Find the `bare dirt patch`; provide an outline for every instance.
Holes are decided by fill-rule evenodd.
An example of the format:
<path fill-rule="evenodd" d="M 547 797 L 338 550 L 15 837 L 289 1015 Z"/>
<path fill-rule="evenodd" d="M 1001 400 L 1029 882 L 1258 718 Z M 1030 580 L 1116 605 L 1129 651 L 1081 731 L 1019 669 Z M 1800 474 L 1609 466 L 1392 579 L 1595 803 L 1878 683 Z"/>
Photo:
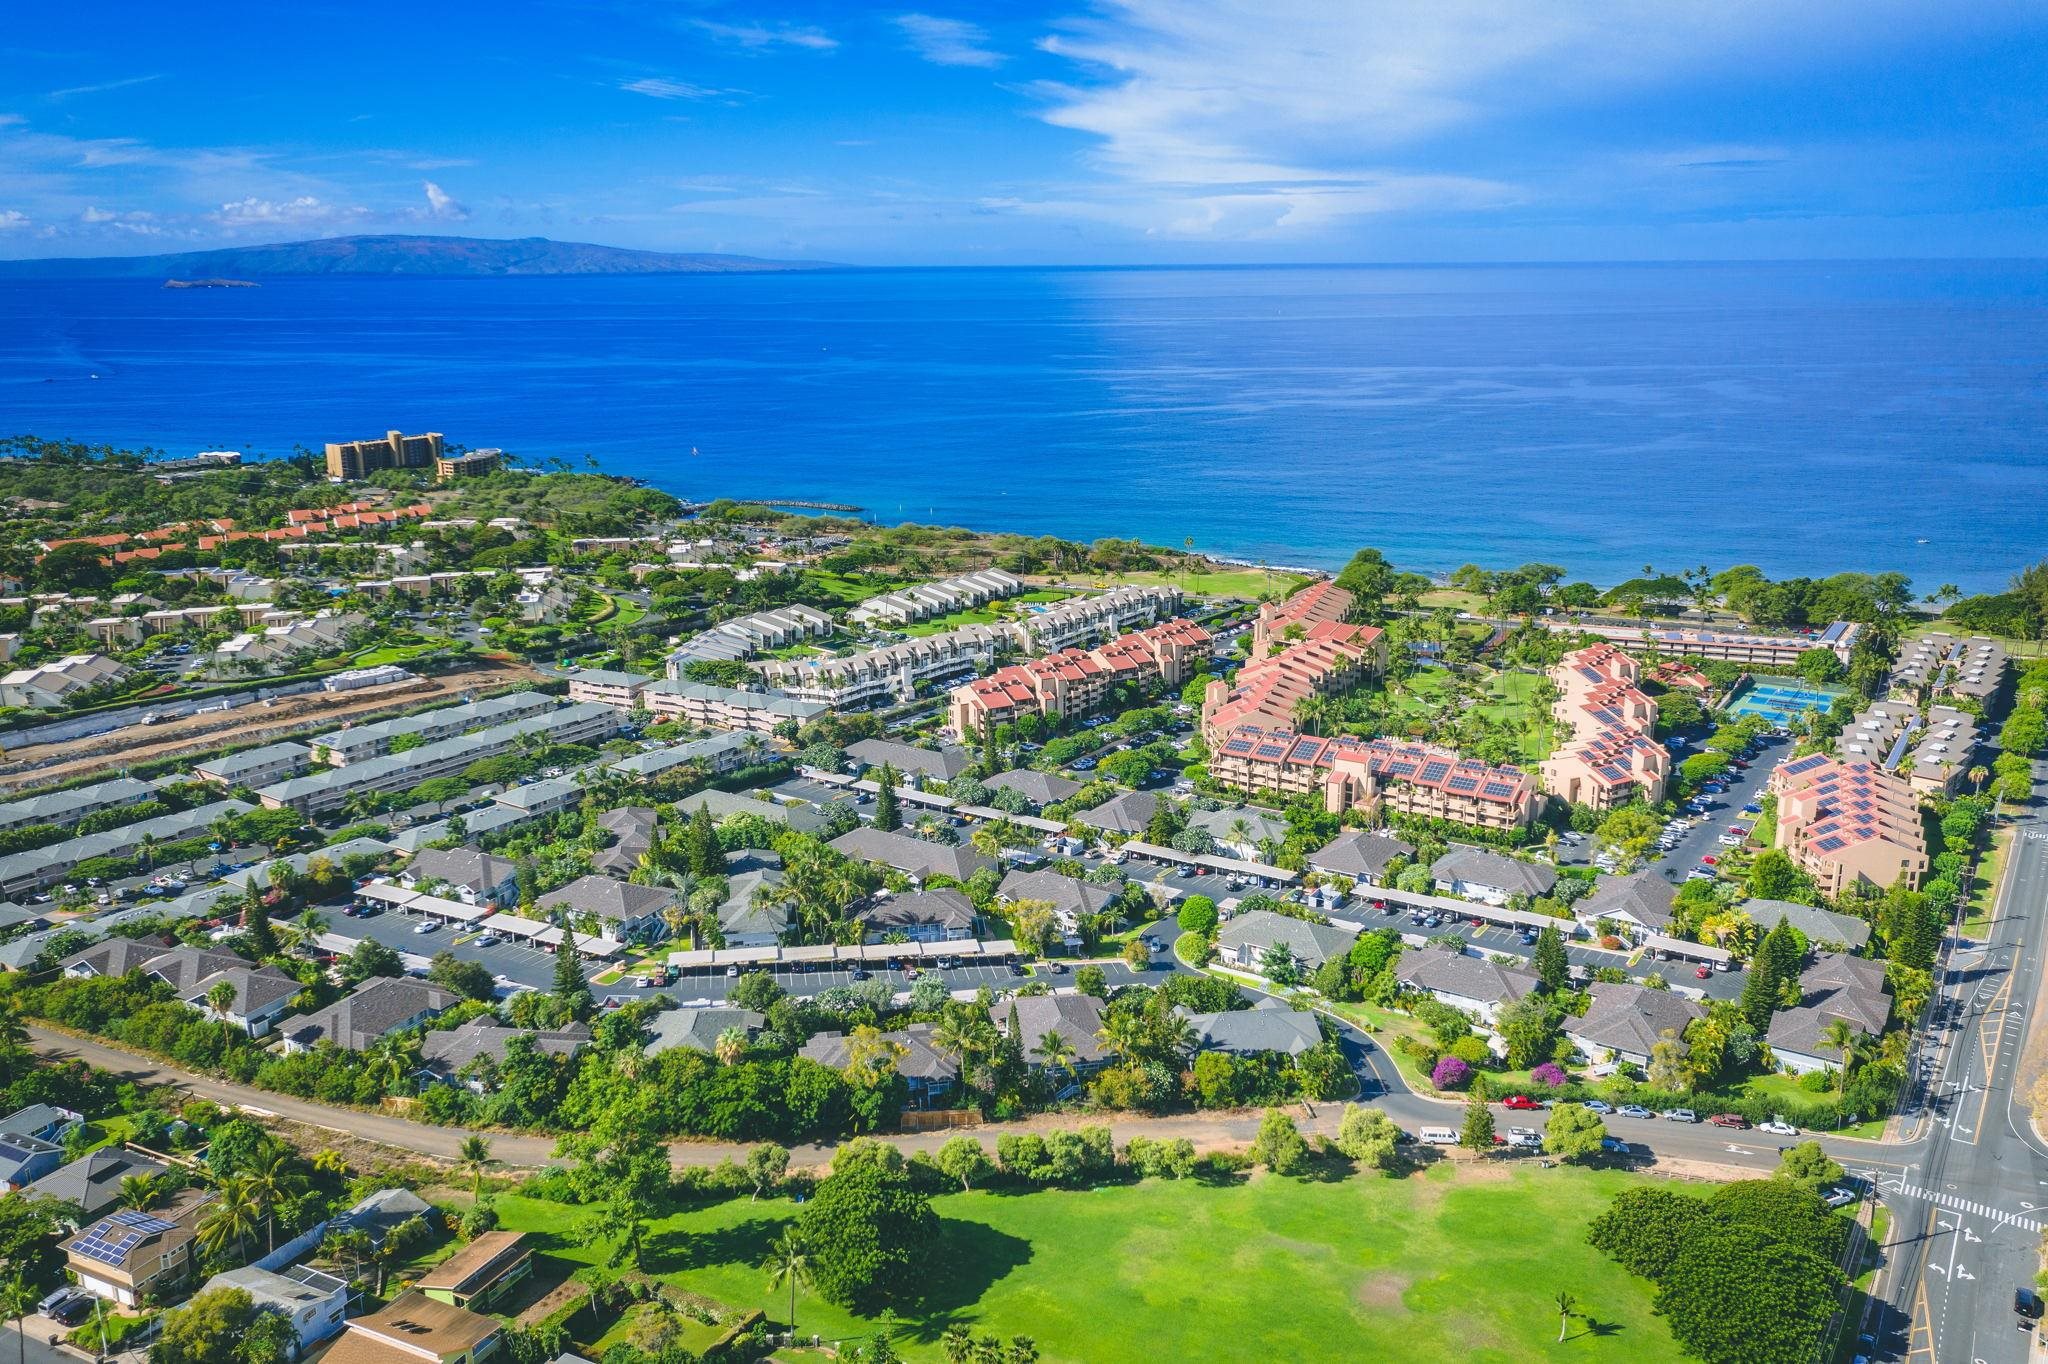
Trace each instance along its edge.
<path fill-rule="evenodd" d="M 1386 1270 L 1366 1277 L 1353 1289 L 1353 1296 L 1359 1305 L 1375 1312 L 1383 1313 L 1408 1310 L 1402 1297 L 1413 1280 L 1408 1276 Z"/>

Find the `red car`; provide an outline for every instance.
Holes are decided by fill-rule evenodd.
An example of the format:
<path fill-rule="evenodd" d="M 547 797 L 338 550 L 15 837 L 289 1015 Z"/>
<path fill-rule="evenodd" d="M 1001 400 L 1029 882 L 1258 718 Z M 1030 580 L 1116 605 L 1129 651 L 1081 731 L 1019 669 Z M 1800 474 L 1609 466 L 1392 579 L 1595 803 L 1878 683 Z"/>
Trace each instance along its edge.
<path fill-rule="evenodd" d="M 1510 1095 L 1502 1101 L 1502 1106 L 1507 1109 L 1528 1111 L 1541 1109 L 1543 1104 L 1525 1095 Z"/>
<path fill-rule="evenodd" d="M 1710 1116 L 1706 1120 L 1708 1124 L 1724 1128 L 1740 1130 L 1750 1128 L 1750 1122 L 1739 1114 L 1729 1113 L 1721 1113 Z"/>
<path fill-rule="evenodd" d="M 1480 918 L 1474 917 L 1469 920 L 1469 926 L 1476 930 L 1483 930 L 1486 925 L 1484 920 Z"/>
<path fill-rule="evenodd" d="M 1718 857 L 1713 855 L 1703 855 L 1700 860 L 1703 865 L 1712 866 L 1718 865 Z"/>
<path fill-rule="evenodd" d="M 1702 965 L 1696 968 L 1695 973 L 1696 977 L 1700 979 L 1707 979 L 1711 977 L 1712 973 L 1711 968 L 1705 965 Z"/>

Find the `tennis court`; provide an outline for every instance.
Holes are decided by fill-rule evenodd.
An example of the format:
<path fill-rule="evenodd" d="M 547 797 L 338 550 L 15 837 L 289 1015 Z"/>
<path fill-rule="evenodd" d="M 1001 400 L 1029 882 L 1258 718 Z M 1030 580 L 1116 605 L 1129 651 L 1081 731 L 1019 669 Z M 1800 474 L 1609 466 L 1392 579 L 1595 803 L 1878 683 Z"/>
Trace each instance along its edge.
<path fill-rule="evenodd" d="M 1791 726 L 1806 710 L 1829 710 L 1836 700 L 1848 693 L 1842 689 L 1815 685 L 1796 678 L 1756 677 L 1725 708 L 1733 716 L 1758 715 L 1782 727 Z"/>

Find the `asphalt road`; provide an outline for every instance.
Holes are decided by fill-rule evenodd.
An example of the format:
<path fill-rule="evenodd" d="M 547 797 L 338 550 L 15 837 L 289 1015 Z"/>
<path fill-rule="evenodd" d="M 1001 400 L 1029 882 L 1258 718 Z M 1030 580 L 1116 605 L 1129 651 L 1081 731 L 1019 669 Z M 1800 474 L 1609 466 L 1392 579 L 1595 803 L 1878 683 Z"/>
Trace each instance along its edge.
<path fill-rule="evenodd" d="M 1765 743 L 1747 769 L 1736 769 L 1731 773 L 1736 779 L 1725 794 L 1709 797 L 1706 815 L 1699 826 L 1685 833 L 1671 850 L 1653 865 L 1673 884 L 1682 884 L 1691 870 L 1701 865 L 1700 858 L 1729 851 L 1716 841 L 1733 823 L 1750 824 L 1755 817 L 1741 814 L 1744 805 L 1758 800 L 1767 788 L 1771 771 L 1790 752 L 1791 740 L 1766 737 Z"/>
<path fill-rule="evenodd" d="M 2048 825 L 2038 800 L 2044 769 L 2036 764 L 2036 798 L 2017 825 L 2004 896 L 1988 939 L 1981 945 L 1951 947 L 1939 987 L 1941 1017 L 1927 1033 L 1921 1051 L 1925 1081 L 1908 1105 L 1901 1127 L 1909 1142 L 1888 1152 L 1900 1168 L 1877 1175 L 1879 1192 L 1896 1219 L 1890 1261 L 1876 1286 L 1877 1301 L 1864 1329 L 1876 1338 L 1872 1359 L 1999 1364 L 2028 1360 L 2032 1335 L 2016 1329 L 2014 1289 L 2035 1282 L 2043 1226 L 2048 1223 L 2048 1152 L 2035 1135 L 2015 1080 L 2042 991 L 2042 959 L 2048 919 Z"/>

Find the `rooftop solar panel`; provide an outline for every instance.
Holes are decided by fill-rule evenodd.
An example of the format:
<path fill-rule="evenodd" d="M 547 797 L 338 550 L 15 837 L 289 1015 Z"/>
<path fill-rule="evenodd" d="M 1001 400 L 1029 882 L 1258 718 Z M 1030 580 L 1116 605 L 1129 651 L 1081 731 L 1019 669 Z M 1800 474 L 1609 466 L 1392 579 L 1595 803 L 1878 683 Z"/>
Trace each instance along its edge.
<path fill-rule="evenodd" d="M 1486 783 L 1483 789 L 1483 794 L 1490 797 L 1500 798 L 1511 795 L 1514 789 L 1511 783 L 1494 781 Z"/>
<path fill-rule="evenodd" d="M 1424 765 L 1421 771 L 1420 779 L 1425 782 L 1437 782 L 1442 780 L 1450 770 L 1452 764 L 1441 760 L 1432 760 Z"/>
<path fill-rule="evenodd" d="M 1448 782 L 1448 787 L 1452 792 L 1468 793 L 1476 789 L 1479 783 L 1477 777 L 1461 775 L 1453 778 Z"/>

